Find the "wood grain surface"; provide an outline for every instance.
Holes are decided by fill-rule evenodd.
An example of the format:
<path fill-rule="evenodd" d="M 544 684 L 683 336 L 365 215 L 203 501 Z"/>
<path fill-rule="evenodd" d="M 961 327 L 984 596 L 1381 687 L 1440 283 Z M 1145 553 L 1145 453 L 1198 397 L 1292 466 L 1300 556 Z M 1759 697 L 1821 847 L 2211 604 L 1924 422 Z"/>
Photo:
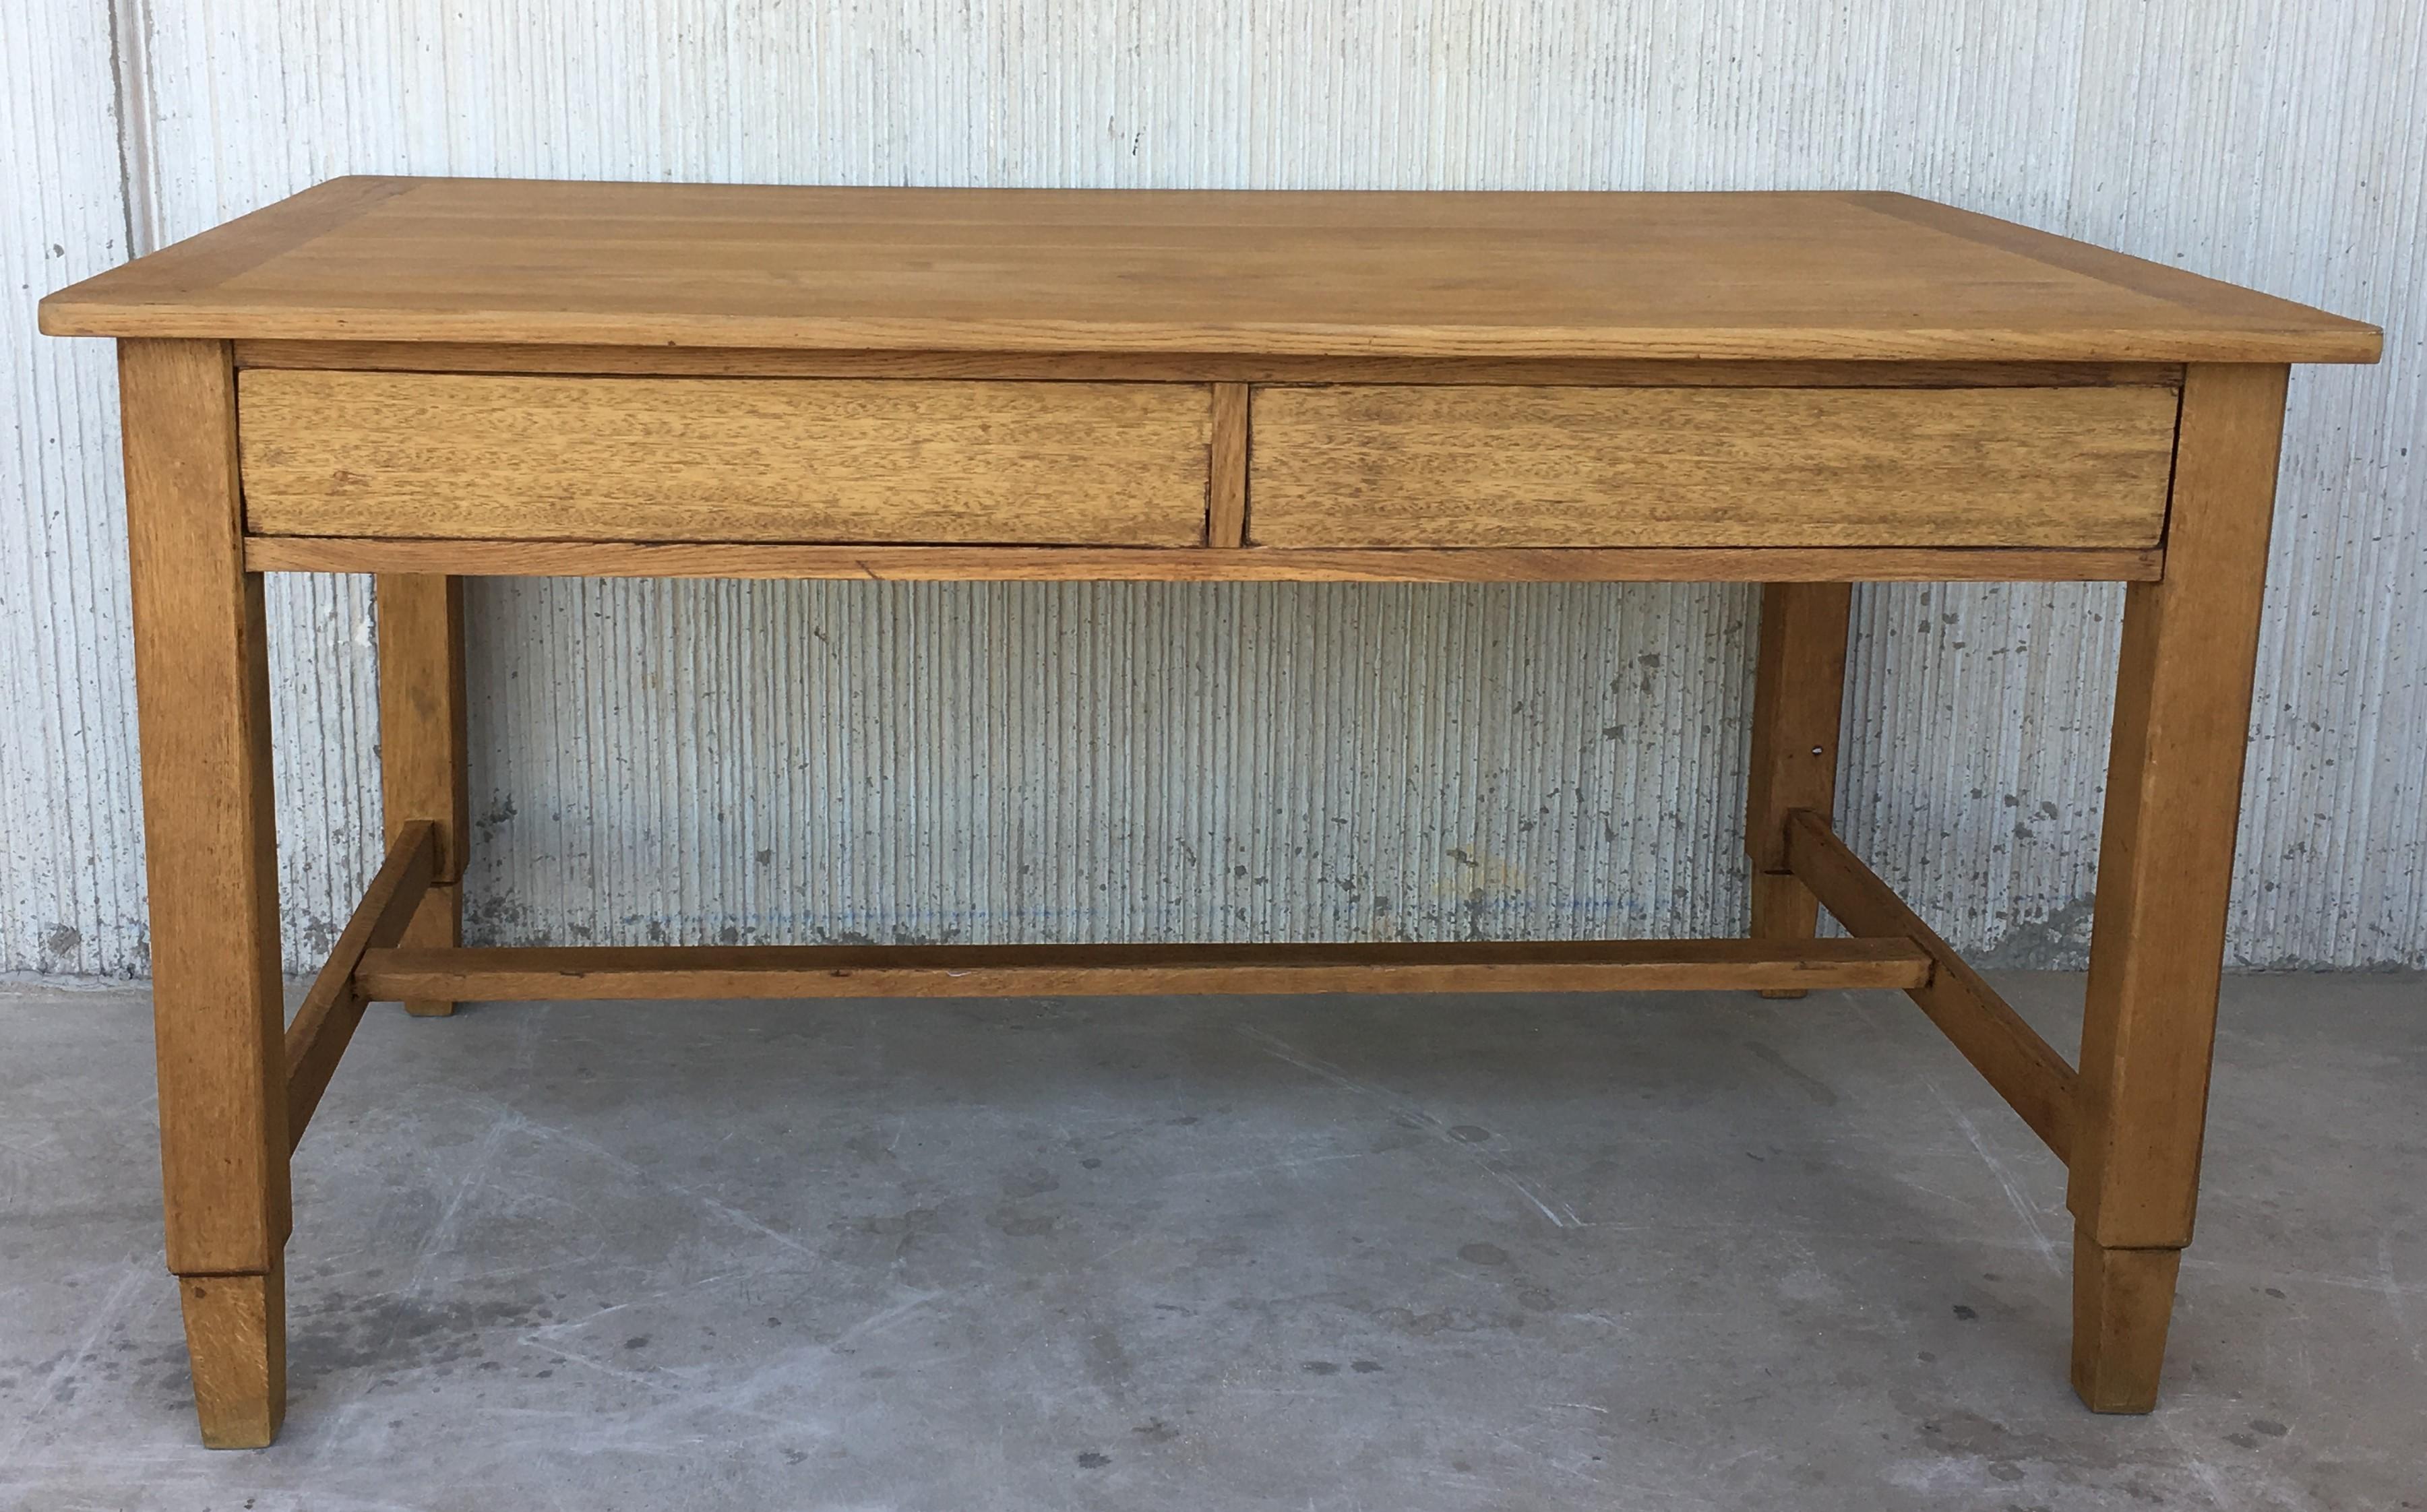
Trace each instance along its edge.
<path fill-rule="evenodd" d="M 2179 386 L 2182 365 L 2152 362 L 1939 361 L 1897 362 L 1424 356 L 1353 354 L 1313 356 L 1173 351 L 1086 351 L 994 352 L 477 343 L 274 340 L 236 341 L 237 366 L 353 370 L 837 378 L 937 378 L 1233 382 L 1469 383 L 1649 387 L 1840 387 L 1946 388 L 2141 385 Z"/>
<path fill-rule="evenodd" d="M 1347 550 L 902 545 L 872 546 L 399 539 L 254 536 L 246 543 L 246 561 L 255 571 L 449 573 L 472 576 L 541 576 L 1030 581 L 1348 581 L 1379 582 L 1780 581 L 2153 581 L 2163 571 L 2160 550 L 1872 547 L 1351 549 Z"/>
<path fill-rule="evenodd" d="M 2166 387 L 1897 391 L 1840 389 L 1621 389 L 1488 386 L 1344 385 L 1256 388 L 1251 399 L 1250 541 L 1276 547 L 1861 545 L 2145 547 L 2158 544 L 2164 519 L 2177 397 Z"/>
<path fill-rule="evenodd" d="M 1824 824 L 1832 821 L 1837 783 L 1852 590 L 1850 583 L 1765 583 L 1761 601 L 1746 811 L 1746 850 L 1752 868 L 1750 879 L 1750 937 L 1774 941 L 1813 938 L 1817 925 L 1818 900 L 1788 866 L 1787 821 L 1797 810 L 1809 812 Z"/>
<path fill-rule="evenodd" d="M 2156 1405 L 2182 1251 L 2176 1247 L 2126 1248 L 2100 1245 L 2085 1225 L 2077 1225 L 2074 1243 L 2071 1381 L 2084 1405 L 2101 1413 L 2146 1413 Z"/>
<path fill-rule="evenodd" d="M 260 1448 L 275 1436 L 285 1408 L 284 1251 L 291 1225 L 269 687 L 262 580 L 243 564 L 236 458 L 235 375 L 226 343 L 138 339 L 120 343 L 120 377 L 150 916 L 166 1259 L 178 1276 L 201 1434 L 210 1447 Z"/>
<path fill-rule="evenodd" d="M 2193 367 L 2184 389 L 2183 447 L 2165 579 L 2126 590 L 2082 1039 L 2082 1147 L 2068 1187 L 2068 1203 L 2083 1230 L 2102 1245 L 2133 1248 L 2186 1244 L 2191 1239 L 2248 727 L 2272 526 L 2288 371 L 2279 366 Z"/>
<path fill-rule="evenodd" d="M 1913 987 L 1929 980 L 1932 967 L 1920 948 L 1901 938 L 1861 938 L 1771 944 L 1739 939 L 1473 943 L 953 946 L 562 947 L 371 951 L 355 975 L 358 991 L 374 999 L 425 996 L 464 1000 L 533 1000 L 940 997 L 1255 993 L 1609 991 L 1778 987 Z"/>
<path fill-rule="evenodd" d="M 408 823 L 426 820 L 435 826 L 436 854 L 431 882 L 399 943 L 442 948 L 461 944 L 463 890 L 461 881 L 470 837 L 468 723 L 462 577 L 433 575 L 383 575 L 375 581 L 376 642 L 380 723 L 379 756 L 384 829 L 392 846 Z M 415 1000 L 404 1005 L 415 1016 L 446 1016 L 454 1007 L 446 1001 Z"/>
<path fill-rule="evenodd" d="M 181 1276 L 178 1279 L 194 1402 L 204 1446 L 215 1449 L 260 1449 L 275 1440 L 285 1408 L 286 1328 L 283 1253 L 270 1257 L 267 1269 L 259 1273 Z"/>
<path fill-rule="evenodd" d="M 884 381 L 624 379 L 247 370 L 239 382 L 247 526 L 253 533 L 495 539 L 1094 543 L 1180 546 L 1203 541 L 1212 426 L 1210 391 L 1198 385 Z"/>
<path fill-rule="evenodd" d="M 42 330 L 68 334 L 1015 351 L 1150 350 L 1323 355 L 2370 362 L 2381 341 L 2376 328 L 2146 262 L 1898 195 L 1856 193 L 1455 193 L 872 188 L 355 178 L 335 180 L 53 295 L 42 303 Z"/>
<path fill-rule="evenodd" d="M 168 1261 L 177 1274 L 268 1273 L 281 1255 L 290 1226 L 269 700 L 262 582 L 241 560 L 234 377 L 225 343 L 130 340 L 119 350 L 127 506 Z"/>
<path fill-rule="evenodd" d="M 1213 385 L 1213 429 L 1205 544 L 1214 548 L 1237 548 L 1245 544 L 1249 440 L 1249 393 L 1246 384 L 1223 382 Z"/>

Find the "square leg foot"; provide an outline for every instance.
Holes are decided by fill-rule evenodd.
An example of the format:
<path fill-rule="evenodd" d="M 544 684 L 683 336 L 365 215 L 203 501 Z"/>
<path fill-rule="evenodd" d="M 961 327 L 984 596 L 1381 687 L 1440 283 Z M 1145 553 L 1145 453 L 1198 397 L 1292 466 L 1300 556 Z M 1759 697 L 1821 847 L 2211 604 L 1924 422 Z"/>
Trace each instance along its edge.
<path fill-rule="evenodd" d="M 204 1446 L 215 1449 L 266 1448 L 280 1431 L 285 1404 L 285 1320 L 282 1270 L 263 1275 L 192 1276 L 179 1277 L 197 1414 Z"/>
<path fill-rule="evenodd" d="M 2174 1248 L 2107 1248 L 2077 1230 L 2074 1254 L 2074 1325 L 2070 1380 L 2079 1397 L 2093 1412 L 2147 1414 L 2156 1404 L 2181 1251 Z"/>

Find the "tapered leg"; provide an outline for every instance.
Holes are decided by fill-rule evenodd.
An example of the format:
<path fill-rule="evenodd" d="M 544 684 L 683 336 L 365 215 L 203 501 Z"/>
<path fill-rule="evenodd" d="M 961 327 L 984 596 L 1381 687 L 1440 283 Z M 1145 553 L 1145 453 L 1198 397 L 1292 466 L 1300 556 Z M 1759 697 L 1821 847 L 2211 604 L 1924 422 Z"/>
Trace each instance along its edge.
<path fill-rule="evenodd" d="M 2077 1229 L 2074 1260 L 2074 1333 L 2072 1382 L 2081 1400 L 2097 1412 L 2149 1412 L 2155 1404 L 2181 1252 L 2178 1248 L 2107 1248 Z"/>
<path fill-rule="evenodd" d="M 261 1447 L 274 1436 L 284 1410 L 283 1316 L 279 1276 L 289 1223 L 284 1049 L 264 609 L 260 577 L 243 571 L 233 370 L 224 342 L 131 340 L 121 343 L 121 380 L 169 1268 L 182 1279 L 203 1439 L 213 1447 Z"/>
<path fill-rule="evenodd" d="M 2067 1198 L 2077 1222 L 2073 1381 L 2086 1404 L 2101 1411 L 2148 1411 L 2154 1406 L 2179 1254 L 2191 1235 L 2287 372 L 2283 366 L 2193 365 L 2186 372 L 2163 580 L 2127 589 L 2081 1053 L 2078 1115 Z"/>
<path fill-rule="evenodd" d="M 1747 823 L 1747 849 L 1751 861 L 1751 938 L 1787 941 L 1811 939 L 1816 931 L 1818 905 L 1815 895 L 1787 869 L 1785 819 L 1794 808 L 1811 809 L 1826 819 L 1832 814 L 1841 722 L 1851 586 L 1844 583 L 1770 583 L 1763 588 Z M 1801 998 L 1800 989 L 1768 989 L 1762 996 L 1774 999 Z"/>
<path fill-rule="evenodd" d="M 268 1273 L 180 1276 L 180 1287 L 195 1401 L 204 1443 L 210 1448 L 259 1448 L 272 1442 L 280 1428 L 285 1396 L 285 1327 L 283 1266 L 275 1257 Z"/>
<path fill-rule="evenodd" d="M 449 948 L 461 944 L 461 881 L 468 835 L 467 740 L 461 577 L 430 575 L 381 575 L 376 581 L 383 789 L 386 834 L 391 844 L 405 823 L 423 819 L 435 825 L 438 850 L 432 884 L 399 944 L 409 947 Z M 448 1016 L 456 1005 L 445 1000 L 415 1000 L 404 1004 L 415 1016 Z"/>

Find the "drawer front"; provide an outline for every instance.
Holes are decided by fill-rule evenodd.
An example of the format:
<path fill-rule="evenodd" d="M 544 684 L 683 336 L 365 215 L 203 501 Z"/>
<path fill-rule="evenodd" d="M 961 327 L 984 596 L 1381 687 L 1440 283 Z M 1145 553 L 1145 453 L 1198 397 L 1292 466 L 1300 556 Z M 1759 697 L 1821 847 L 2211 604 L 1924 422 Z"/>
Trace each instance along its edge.
<path fill-rule="evenodd" d="M 2169 387 L 1914 390 L 1346 385 L 1258 388 L 1252 396 L 1249 538 L 1269 546 L 1596 546 L 1868 545 L 2149 547 L 2158 543 L 2165 517 L 2178 396 Z"/>
<path fill-rule="evenodd" d="M 239 375 L 239 434 L 247 529 L 264 535 L 515 540 L 1193 545 L 1202 540 L 1207 498 L 1212 396 L 1202 384 L 489 376 L 250 369 Z"/>

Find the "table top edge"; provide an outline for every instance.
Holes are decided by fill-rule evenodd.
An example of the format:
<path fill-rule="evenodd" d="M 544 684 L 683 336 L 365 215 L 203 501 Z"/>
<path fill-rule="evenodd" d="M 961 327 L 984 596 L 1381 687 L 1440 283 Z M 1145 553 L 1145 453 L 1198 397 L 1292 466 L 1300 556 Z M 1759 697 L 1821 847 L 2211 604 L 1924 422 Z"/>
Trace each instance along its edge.
<path fill-rule="evenodd" d="M 1967 210 L 1893 191 L 1791 190 L 1664 195 L 1650 191 L 1119 189 L 900 189 L 818 186 L 600 185 L 589 182 L 348 176 L 327 182 L 52 293 L 40 301 L 39 327 L 47 335 L 71 336 L 762 348 L 767 350 L 988 352 L 1197 351 L 1232 355 L 1781 360 L 2374 363 L 2383 353 L 2378 326 Z M 526 185 L 548 185 L 592 196 L 645 198 L 665 191 L 912 197 L 930 207 L 967 194 L 1017 204 L 1019 196 L 1164 203 L 1237 194 L 1281 204 L 1297 196 L 1322 197 L 1333 207 L 1368 198 L 1403 207 L 1428 201 L 1505 207 L 1528 200 L 1572 204 L 1614 197 L 1848 205 L 2123 290 L 2151 304 L 2149 315 L 2123 320 L 1946 323 L 1922 309 L 1910 321 L 1875 317 L 1825 326 L 1767 319 L 1531 323 L 1490 320 L 1146 319 L 954 315 L 776 314 L 670 309 L 546 308 L 473 298 L 451 307 L 384 299 L 276 301 L 227 287 L 231 281 L 395 201 L 433 186 L 479 194 Z"/>

